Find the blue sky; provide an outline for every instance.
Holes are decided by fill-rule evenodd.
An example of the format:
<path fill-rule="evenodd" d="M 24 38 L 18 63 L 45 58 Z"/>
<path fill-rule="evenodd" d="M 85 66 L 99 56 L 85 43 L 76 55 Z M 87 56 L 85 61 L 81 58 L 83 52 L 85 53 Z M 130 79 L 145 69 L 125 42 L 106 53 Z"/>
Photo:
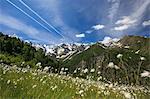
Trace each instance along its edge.
<path fill-rule="evenodd" d="M 65 42 L 70 42 L 68 43 L 76 42 L 87 43 L 94 42 L 102 40 L 106 37 L 119 38 L 125 35 L 133 35 L 150 36 L 150 0 L 0 0 L 0 31 L 11 35 L 15 34 L 22 39 L 40 43 L 53 44 Z"/>

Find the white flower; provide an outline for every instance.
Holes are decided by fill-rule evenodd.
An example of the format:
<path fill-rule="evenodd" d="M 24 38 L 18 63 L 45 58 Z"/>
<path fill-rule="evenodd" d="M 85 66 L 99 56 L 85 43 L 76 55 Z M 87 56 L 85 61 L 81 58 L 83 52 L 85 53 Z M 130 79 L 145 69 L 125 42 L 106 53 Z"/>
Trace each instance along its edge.
<path fill-rule="evenodd" d="M 150 72 L 146 71 L 145 70 L 142 74 L 141 72 L 141 77 L 150 77 Z"/>
<path fill-rule="evenodd" d="M 112 62 L 110 62 L 107 67 L 111 68 L 120 69 L 120 67 L 119 67 Z"/>
<path fill-rule="evenodd" d="M 146 60 L 145 57 L 140 57 L 141 62 L 142 61 Z"/>
<path fill-rule="evenodd" d="M 39 62 L 35 65 L 40 68 L 43 66 L 41 66 L 41 62 Z"/>
<path fill-rule="evenodd" d="M 34 88 L 38 85 L 33 85 L 32 88 Z"/>
<path fill-rule="evenodd" d="M 101 72 L 99 70 L 97 74 L 101 74 Z"/>
<path fill-rule="evenodd" d="M 79 94 L 81 94 L 85 91 L 81 90 L 80 89 Z"/>
<path fill-rule="evenodd" d="M 52 85 L 51 89 L 54 91 L 58 86 L 54 86 L 54 88 Z"/>
<path fill-rule="evenodd" d="M 127 49 L 131 47 L 129 46 L 124 46 L 124 48 L 128 48 Z"/>
<path fill-rule="evenodd" d="M 74 70 L 74 73 L 77 73 L 77 70 Z"/>
<path fill-rule="evenodd" d="M 44 67 L 43 71 L 48 72 L 50 67 Z"/>
<path fill-rule="evenodd" d="M 121 68 L 116 65 L 114 65 L 115 70 L 116 69 L 120 69 Z"/>
<path fill-rule="evenodd" d="M 128 92 L 123 92 L 124 95 L 126 99 L 132 99 L 132 95 Z"/>
<path fill-rule="evenodd" d="M 123 55 L 122 54 L 118 54 L 117 57 L 118 58 L 122 58 Z"/>
<path fill-rule="evenodd" d="M 87 73 L 88 71 L 87 67 L 86 69 L 83 70 L 83 73 Z"/>
<path fill-rule="evenodd" d="M 97 82 L 98 81 L 102 79 L 102 76 L 101 76 L 97 78 Z"/>
<path fill-rule="evenodd" d="M 61 71 L 64 71 L 64 68 L 61 68 Z"/>
<path fill-rule="evenodd" d="M 12 81 L 8 80 L 7 83 L 8 84 Z"/>
<path fill-rule="evenodd" d="M 137 54 L 141 51 L 139 50 L 138 50 L 134 53 Z"/>
<path fill-rule="evenodd" d="M 113 62 L 109 62 L 108 66 L 106 67 L 113 68 L 114 68 L 114 63 Z"/>
<path fill-rule="evenodd" d="M 94 68 L 92 69 L 91 69 L 90 73 L 91 71 L 91 73 L 96 71 L 95 70 Z"/>
<path fill-rule="evenodd" d="M 68 68 L 65 68 L 65 71 L 68 71 Z"/>

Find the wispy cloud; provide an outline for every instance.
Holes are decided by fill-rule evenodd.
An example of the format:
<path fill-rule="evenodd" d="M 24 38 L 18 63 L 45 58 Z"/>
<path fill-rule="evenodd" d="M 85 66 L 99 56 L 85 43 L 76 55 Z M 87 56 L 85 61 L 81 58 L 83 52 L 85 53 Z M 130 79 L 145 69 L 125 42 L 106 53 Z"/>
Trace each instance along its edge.
<path fill-rule="evenodd" d="M 93 26 L 92 25 L 91 29 L 90 29 L 86 31 L 85 32 L 85 33 L 90 34 L 95 31 L 97 31 L 105 28 L 105 26 L 101 24 L 98 24 Z"/>
<path fill-rule="evenodd" d="M 54 36 L 50 35 L 51 34 L 43 31 L 38 30 L 35 28 L 26 24 L 23 22 L 15 18 L 8 15 L 0 14 L 0 24 L 8 27 L 9 28 L 13 29 L 20 32 L 24 33 L 31 38 L 42 41 L 48 43 L 52 43 L 50 42 L 55 41 L 57 40 Z"/>
<path fill-rule="evenodd" d="M 76 34 L 77 39 L 78 38 L 82 38 L 85 37 L 85 34 L 83 33 L 79 34 Z"/>
<path fill-rule="evenodd" d="M 120 25 L 115 27 L 114 26 L 114 30 L 116 30 L 121 31 L 126 30 L 132 27 L 134 27 L 139 24 L 141 24 L 139 23 L 143 20 L 141 20 L 145 12 L 147 7 L 150 3 L 150 0 L 145 0 L 141 2 L 140 3 L 141 4 L 143 4 L 141 6 L 137 8 L 136 6 L 133 13 L 128 16 L 121 17 L 123 18 L 119 20 L 116 22 L 116 25 Z M 138 4 L 137 2 L 137 6 L 139 5 L 139 3 Z"/>
<path fill-rule="evenodd" d="M 113 20 L 115 15 L 116 15 L 120 5 L 120 0 L 108 0 L 108 1 L 111 5 L 110 9 L 109 7 L 108 17 L 110 20 L 111 22 Z"/>
<path fill-rule="evenodd" d="M 100 30 L 104 28 L 106 26 L 99 24 L 91 27 L 95 30 Z"/>
<path fill-rule="evenodd" d="M 146 20 L 148 21 L 145 21 L 141 24 L 144 26 L 149 26 L 150 24 L 150 20 Z"/>
<path fill-rule="evenodd" d="M 133 21 L 130 17 L 125 16 L 120 20 L 118 20 L 115 24 L 120 26 L 115 27 L 114 30 L 122 31 L 127 29 L 132 26 L 136 24 L 135 23 L 138 21 L 134 19 Z"/>

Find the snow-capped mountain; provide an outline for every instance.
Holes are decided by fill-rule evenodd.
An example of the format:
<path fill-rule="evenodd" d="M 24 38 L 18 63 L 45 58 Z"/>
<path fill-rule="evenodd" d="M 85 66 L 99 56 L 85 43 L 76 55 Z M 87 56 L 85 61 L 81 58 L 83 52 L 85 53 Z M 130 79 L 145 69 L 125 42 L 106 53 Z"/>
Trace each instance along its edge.
<path fill-rule="evenodd" d="M 47 45 L 43 44 L 45 45 L 37 44 L 33 44 L 32 46 L 36 48 L 37 50 L 41 48 L 42 49 L 44 50 L 46 55 L 49 55 L 55 57 L 59 59 L 61 58 L 65 59 L 70 57 L 74 54 L 77 54 L 88 49 L 89 47 L 90 49 L 90 44 L 85 44 L 76 43 L 72 44 L 66 44 L 52 45 Z"/>

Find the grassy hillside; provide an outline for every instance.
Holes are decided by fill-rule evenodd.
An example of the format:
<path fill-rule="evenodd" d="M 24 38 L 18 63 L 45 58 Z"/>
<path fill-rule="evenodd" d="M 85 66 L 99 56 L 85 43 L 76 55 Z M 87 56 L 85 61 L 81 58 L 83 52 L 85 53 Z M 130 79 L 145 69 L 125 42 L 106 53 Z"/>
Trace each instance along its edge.
<path fill-rule="evenodd" d="M 33 48 L 31 43 L 29 43 L 22 41 L 18 38 L 14 37 L 9 37 L 8 35 L 4 35 L 4 34 L 0 32 L 0 60 L 1 60 L 0 62 L 2 62 L 6 64 L 14 64 L 20 66 L 21 66 L 23 62 L 24 63 L 23 66 L 25 67 L 29 65 L 31 66 L 29 67 L 35 68 L 37 67 L 35 67 L 37 63 L 41 63 L 42 67 L 43 68 L 47 66 L 51 66 L 55 68 L 57 68 L 57 63 L 56 59 L 49 57 L 51 56 L 46 56 L 44 51 L 42 50 L 44 49 L 40 49 L 36 50 L 34 47 Z"/>
<path fill-rule="evenodd" d="M 70 59 L 65 61 L 63 65 L 66 67 L 68 67 L 71 73 L 73 73 L 74 76 L 79 76 L 85 78 L 89 77 L 97 80 L 97 77 L 102 76 L 102 81 L 108 81 L 121 83 L 126 84 L 133 84 L 146 85 L 150 86 L 150 81 L 149 77 L 141 77 L 141 73 L 142 73 L 145 71 L 150 71 L 150 54 L 149 50 L 150 48 L 150 38 L 146 38 L 137 36 L 127 36 L 123 38 L 117 43 L 120 43 L 121 44 L 121 48 L 120 46 L 110 47 L 104 47 L 102 44 L 98 43 L 92 46 L 87 50 L 74 56 Z M 90 71 L 93 69 L 94 71 L 94 73 Z M 84 71 L 86 70 L 87 72 L 85 73 Z"/>
<path fill-rule="evenodd" d="M 22 99 L 20 98 L 27 99 L 31 98 L 38 99 L 65 99 L 134 99 L 132 98 L 139 99 L 149 99 L 150 95 L 149 89 L 145 89 L 142 87 L 134 87 L 122 85 L 122 86 L 115 84 L 111 84 L 87 80 L 77 78 L 73 78 L 69 76 L 57 75 L 59 74 L 45 73 L 46 72 L 39 70 L 41 69 L 35 70 L 37 69 L 21 68 L 14 66 L 16 65 L 11 66 L 3 64 L 0 64 L 0 98 L 3 99 Z"/>
<path fill-rule="evenodd" d="M 150 73 L 149 75 L 150 67 L 150 51 L 149 53 L 150 45 L 150 38 L 146 38 L 138 36 L 126 36 L 123 38 L 117 43 L 121 45 L 121 46 L 106 47 L 100 43 L 97 43 L 93 45 L 88 49 L 84 51 L 77 54 L 74 54 L 71 59 L 65 60 L 66 61 L 56 60 L 54 57 L 46 56 L 44 51 L 41 49 L 36 50 L 32 45 L 31 43 L 27 43 L 22 41 L 19 39 L 14 37 L 10 37 L 1 33 L 0 34 L 0 63 L 4 63 L 10 65 L 15 65 L 23 67 L 31 67 L 35 69 L 39 68 L 44 69 L 45 67 L 49 69 L 49 72 L 57 73 L 62 74 L 67 74 L 71 75 L 75 77 L 79 77 L 87 79 L 97 80 L 99 81 L 115 83 L 131 85 L 137 85 L 150 86 Z M 142 76 L 146 72 L 146 76 Z"/>

